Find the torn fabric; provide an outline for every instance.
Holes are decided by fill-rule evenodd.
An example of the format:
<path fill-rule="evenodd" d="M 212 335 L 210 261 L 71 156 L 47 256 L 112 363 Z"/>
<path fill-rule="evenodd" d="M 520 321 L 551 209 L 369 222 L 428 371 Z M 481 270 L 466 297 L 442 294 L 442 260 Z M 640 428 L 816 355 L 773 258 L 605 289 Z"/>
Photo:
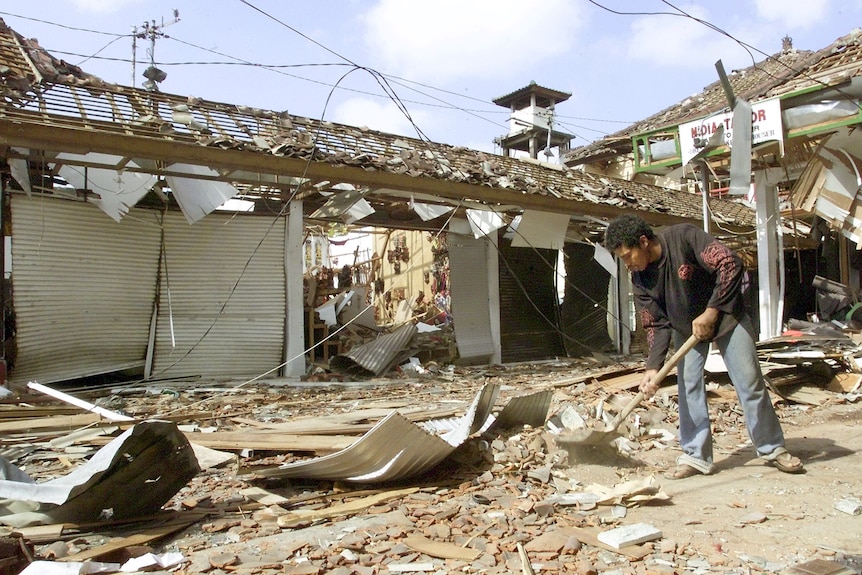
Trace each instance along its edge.
<path fill-rule="evenodd" d="M 747 101 L 738 98 L 733 108 L 733 121 L 729 196 L 748 196 L 751 186 L 751 157 L 752 135 L 752 107 Z"/>
<path fill-rule="evenodd" d="M 77 189 L 86 189 L 94 194 L 87 196 L 87 200 L 98 207 L 117 222 L 148 193 L 159 179 L 155 176 L 124 169 L 139 167 L 133 160 L 123 164 L 123 169 L 86 168 L 81 166 L 61 163 L 58 174 Z M 105 154 L 89 153 L 84 155 L 63 153 L 57 156 L 57 162 L 73 159 L 98 164 L 111 164 L 120 165 L 124 161 L 122 157 Z"/>
<path fill-rule="evenodd" d="M 219 207 L 239 193 L 235 187 L 226 182 L 199 179 L 200 176 L 217 177 L 219 173 L 208 167 L 186 164 L 171 164 L 170 170 L 188 174 L 191 177 L 173 176 L 166 176 L 166 181 L 178 203 L 189 224 L 193 224 Z"/>
<path fill-rule="evenodd" d="M 569 214 L 552 213 L 533 210 L 525 210 L 521 217 L 517 230 L 512 241 L 512 247 L 531 247 L 536 248 L 559 249 L 563 248 L 570 218 Z"/>
<path fill-rule="evenodd" d="M 472 232 L 475 238 L 479 239 L 485 236 L 489 236 L 495 231 L 505 225 L 505 221 L 500 215 L 495 212 L 475 209 L 467 209 L 466 214 Z"/>
<path fill-rule="evenodd" d="M 430 221 L 446 214 L 454 210 L 454 207 L 416 202 L 411 198 L 410 206 L 417 215 L 424 221 Z"/>
<path fill-rule="evenodd" d="M 26 193 L 29 198 L 32 194 L 32 188 L 30 180 L 29 164 L 27 160 L 22 158 L 8 158 L 7 163 L 9 164 L 11 175 L 19 184 Z M 30 154 L 28 149 L 12 148 L 17 152 L 26 155 Z"/>

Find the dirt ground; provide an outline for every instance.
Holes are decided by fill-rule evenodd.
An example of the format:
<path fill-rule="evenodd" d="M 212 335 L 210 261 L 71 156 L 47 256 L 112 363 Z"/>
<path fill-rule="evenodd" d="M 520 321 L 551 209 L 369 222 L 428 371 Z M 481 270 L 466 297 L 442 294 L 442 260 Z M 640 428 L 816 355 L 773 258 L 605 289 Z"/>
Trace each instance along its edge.
<path fill-rule="evenodd" d="M 202 471 L 164 507 L 169 510 L 207 514 L 192 526 L 151 544 L 154 552 L 179 551 L 189 560 L 177 573 L 317 574 L 358 575 L 412 571 L 439 573 L 525 573 L 524 552 L 536 573 L 634 575 L 775 572 L 818 558 L 862 572 L 862 516 L 836 510 L 835 504 L 845 498 L 862 498 L 862 403 L 842 394 L 827 394 L 822 406 L 776 401 L 776 409 L 784 427 L 787 448 L 805 462 L 805 474 L 786 475 L 755 457 L 733 395 L 726 392 L 710 393 L 716 457 L 716 473 L 674 481 L 662 477 L 680 453 L 674 437 L 676 416 L 672 381 L 654 400 L 638 408 L 630 420 L 632 434 L 621 452 L 610 449 L 583 449 L 563 455 L 548 429 L 516 429 L 502 435 L 472 437 L 437 469 L 394 485 L 349 485 L 297 480 L 260 481 L 238 473 L 235 463 Z M 251 437 L 265 425 L 301 421 L 370 408 L 394 409 L 466 405 L 484 384 L 501 384 L 499 402 L 550 387 L 554 390 L 549 415 L 632 397 L 630 391 L 607 392 L 591 374 L 621 368 L 569 361 L 548 364 L 468 368 L 422 377 L 397 375 L 366 382 L 301 383 L 273 380 L 243 386 L 236 382 L 163 382 L 143 388 L 104 388 L 79 395 L 140 418 L 169 414 L 176 422 L 227 431 L 248 430 L 251 450 L 236 453 L 244 466 L 277 464 L 310 455 L 255 451 Z M 379 492 L 409 487 L 418 491 L 352 514 L 291 528 L 279 528 L 276 519 L 288 509 L 317 508 L 349 500 L 353 492 Z M 611 487 L 631 481 L 650 481 L 657 495 L 639 503 L 569 506 L 548 504 L 561 494 L 589 491 L 592 485 Z M 597 543 L 594 536 L 606 530 L 642 522 L 662 532 L 659 539 L 618 552 Z M 65 553 L 78 553 L 145 530 L 147 526 L 104 527 L 65 541 Z M 476 550 L 479 557 L 469 560 L 437 559 L 406 545 L 412 535 Z M 25 467 L 39 482 L 69 471 L 61 455 L 51 456 L 43 442 Z M 241 494 L 249 486 L 260 487 L 289 501 L 280 505 L 255 505 Z M 57 543 L 36 546 L 36 557 L 58 553 Z"/>
<path fill-rule="evenodd" d="M 862 496 L 862 453 L 862 412 L 859 405 L 838 403 L 802 410 L 779 406 L 788 449 L 803 460 L 806 469 L 804 474 L 784 474 L 757 458 L 742 429 L 731 429 L 715 437 L 716 469 L 712 475 L 670 481 L 657 474 L 663 490 L 670 498 L 667 504 L 643 506 L 629 511 L 627 520 L 647 523 L 661 530 L 664 537 L 705 552 L 746 559 L 768 571 L 816 558 L 833 558 L 855 564 L 857 572 L 862 568 L 862 518 L 837 510 L 834 503 L 845 498 Z M 598 463 L 575 463 L 571 469 L 585 483 L 609 483 L 620 473 L 642 476 L 671 467 L 680 451 L 676 447 L 666 450 L 650 450 L 638 453 L 638 459 L 646 464 L 641 468 L 611 467 Z"/>

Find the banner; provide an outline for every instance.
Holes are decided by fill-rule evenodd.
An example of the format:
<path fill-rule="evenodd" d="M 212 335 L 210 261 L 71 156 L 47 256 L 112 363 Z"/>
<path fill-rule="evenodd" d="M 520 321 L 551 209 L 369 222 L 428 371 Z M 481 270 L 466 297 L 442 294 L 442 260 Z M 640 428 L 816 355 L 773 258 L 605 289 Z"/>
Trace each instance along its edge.
<path fill-rule="evenodd" d="M 720 126 L 724 126 L 724 141 L 730 147 L 732 140 L 733 130 L 732 111 L 722 113 L 679 125 L 679 138 L 682 161 L 683 165 L 687 164 L 698 152 Z M 775 98 L 750 105 L 752 109 L 752 146 L 770 140 L 782 141 L 783 137 L 783 128 L 779 98 Z"/>

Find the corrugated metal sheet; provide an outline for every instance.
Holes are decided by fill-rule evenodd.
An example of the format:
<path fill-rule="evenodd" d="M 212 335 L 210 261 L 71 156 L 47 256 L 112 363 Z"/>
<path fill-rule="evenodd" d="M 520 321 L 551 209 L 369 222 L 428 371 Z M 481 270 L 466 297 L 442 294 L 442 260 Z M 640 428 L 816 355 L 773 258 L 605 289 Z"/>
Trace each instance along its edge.
<path fill-rule="evenodd" d="M 553 389 L 547 389 L 528 395 L 514 398 L 502 409 L 493 422 L 488 426 L 488 430 L 509 428 L 524 425 L 529 425 L 533 427 L 539 427 L 545 424 L 553 395 Z"/>
<path fill-rule="evenodd" d="M 407 478 L 429 470 L 441 462 L 471 435 L 494 424 L 510 426 L 517 424 L 520 418 L 525 418 L 523 422 L 536 426 L 544 423 L 553 390 L 544 390 L 534 394 L 511 400 L 495 420 L 491 410 L 500 388 L 498 384 L 487 384 L 476 396 L 463 417 L 427 421 L 420 424 L 413 423 L 397 412 L 392 412 L 353 444 L 341 451 L 322 457 L 257 472 L 262 477 L 285 477 L 339 480 L 356 482 L 387 481 Z"/>
<path fill-rule="evenodd" d="M 32 380 L 47 383 L 143 366 L 156 289 L 160 233 L 155 218 L 158 214 L 145 210 L 134 210 L 120 223 L 115 222 L 97 208 L 87 203 L 15 195 L 11 198 L 13 293 L 17 330 L 17 356 L 9 381 L 23 383 Z"/>
<path fill-rule="evenodd" d="M 272 219 L 263 217 L 233 217 L 229 214 L 214 213 L 190 226 L 181 213 L 169 212 L 165 219 L 165 256 L 161 267 L 160 299 L 153 371 L 153 376 L 246 376 L 267 371 L 283 362 L 286 288 L 284 268 L 285 220 L 272 225 Z M 177 344 L 172 348 L 172 336 Z"/>
<path fill-rule="evenodd" d="M 367 343 L 355 347 L 346 352 L 331 359 L 328 366 L 335 371 L 351 374 L 356 377 L 369 377 L 382 374 L 388 370 L 408 346 L 418 330 L 415 324 L 407 323 L 390 333 L 381 336 Z"/>
<path fill-rule="evenodd" d="M 488 241 L 460 235 L 448 234 L 452 313 L 455 318 L 455 333 L 459 355 L 462 360 L 487 360 L 495 351 L 491 337 L 490 308 L 488 289 Z"/>

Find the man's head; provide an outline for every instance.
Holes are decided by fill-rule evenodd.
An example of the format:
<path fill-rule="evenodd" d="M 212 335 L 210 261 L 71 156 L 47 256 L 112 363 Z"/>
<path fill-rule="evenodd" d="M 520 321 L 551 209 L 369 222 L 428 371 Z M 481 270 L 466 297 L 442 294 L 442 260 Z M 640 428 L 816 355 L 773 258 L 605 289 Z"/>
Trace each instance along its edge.
<path fill-rule="evenodd" d="M 652 248 L 655 234 L 651 227 L 640 217 L 632 215 L 624 215 L 613 220 L 608 226 L 605 233 L 604 246 L 622 260 L 630 271 L 642 271 L 656 258 Z"/>

